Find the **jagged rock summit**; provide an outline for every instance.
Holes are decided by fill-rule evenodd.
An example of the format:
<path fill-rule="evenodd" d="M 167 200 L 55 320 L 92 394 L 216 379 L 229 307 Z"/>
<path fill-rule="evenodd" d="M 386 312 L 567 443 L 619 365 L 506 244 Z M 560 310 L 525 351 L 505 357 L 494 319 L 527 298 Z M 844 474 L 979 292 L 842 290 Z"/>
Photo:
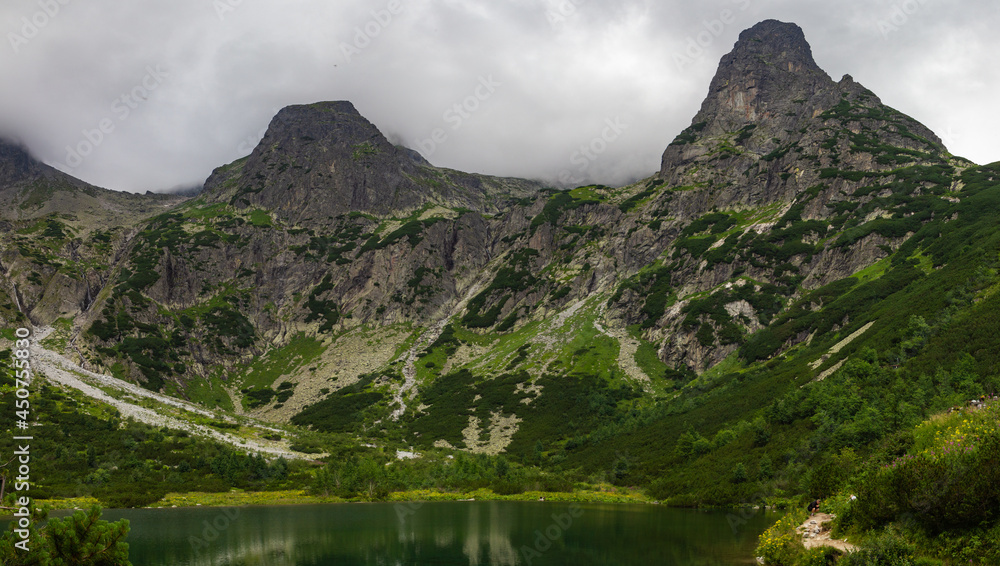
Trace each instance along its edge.
<path fill-rule="evenodd" d="M 695 137 L 716 136 L 746 128 L 747 136 L 739 136 L 737 145 L 755 145 L 767 154 L 767 141 L 788 139 L 789 131 L 798 130 L 800 118 L 810 118 L 817 108 L 836 104 L 832 94 L 812 100 L 819 94 L 832 89 L 836 84 L 816 63 L 803 31 L 797 24 L 766 20 L 742 32 L 732 51 L 722 58 L 701 108 L 688 128 L 670 144 L 663 156 L 660 176 L 669 177 L 671 170 L 706 153 L 706 147 L 691 143 Z M 754 137 L 766 143 L 753 144 Z"/>
<path fill-rule="evenodd" d="M 406 148 L 396 147 L 347 100 L 285 107 L 273 118 L 262 140 L 249 157 L 215 171 L 205 184 L 210 199 L 241 207 L 260 207 L 274 210 L 287 219 L 298 222 L 321 221 L 350 212 L 383 215 L 417 209 L 427 204 L 453 205 L 479 209 L 498 193 L 531 194 L 537 189 L 522 181 L 491 179 L 507 189 L 496 191 L 482 177 L 437 169 Z"/>
<path fill-rule="evenodd" d="M 831 83 L 830 77 L 816 64 L 810 47 L 801 28 L 794 24 L 768 19 L 741 33 L 739 40 L 732 51 L 721 59 L 718 71 L 710 86 L 709 94 L 702 107 L 702 114 L 714 115 L 715 123 L 710 125 L 737 129 L 748 123 L 773 118 L 779 112 L 785 111 L 782 102 L 813 94 L 823 86 Z"/>
<path fill-rule="evenodd" d="M 329 216 L 351 211 L 380 212 L 419 204 L 419 195 L 408 186 L 406 175 L 413 173 L 415 168 L 397 154 L 397 150 L 350 102 L 340 101 L 286 107 L 276 114 L 261 141 L 234 177 L 227 168 L 217 170 L 205 185 L 210 192 L 221 184 L 236 190 L 222 191 L 215 198 L 223 197 L 235 205 L 252 205 L 281 211 L 290 217 Z"/>
<path fill-rule="evenodd" d="M 837 83 L 817 65 L 800 26 L 768 19 L 742 32 L 732 51 L 723 57 L 703 103 L 692 124 L 673 140 L 663 155 L 659 176 L 673 186 L 732 187 L 717 205 L 790 200 L 802 190 L 815 185 L 821 169 L 850 165 L 855 169 L 890 168 L 905 163 L 908 157 L 929 156 L 945 150 L 940 139 L 925 126 L 905 115 L 882 104 L 880 98 L 847 75 Z M 872 162 L 870 150 L 890 146 L 900 148 L 890 163 L 886 158 Z M 840 156 L 848 157 L 850 163 L 841 163 Z M 831 139 L 830 129 L 841 133 Z"/>

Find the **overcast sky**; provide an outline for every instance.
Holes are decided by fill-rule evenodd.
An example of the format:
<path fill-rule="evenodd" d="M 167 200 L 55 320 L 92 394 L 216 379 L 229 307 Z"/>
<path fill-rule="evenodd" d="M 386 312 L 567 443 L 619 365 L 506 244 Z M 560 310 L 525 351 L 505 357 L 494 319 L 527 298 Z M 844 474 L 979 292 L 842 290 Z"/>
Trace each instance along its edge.
<path fill-rule="evenodd" d="M 473 172 L 585 183 L 618 184 L 656 172 L 662 151 L 699 108 L 721 56 L 731 49 L 741 30 L 769 17 L 802 25 L 818 63 L 836 80 L 847 72 L 890 105 L 930 126 L 954 152 L 982 164 L 1000 160 L 1000 121 L 996 98 L 1000 88 L 1000 13 L 994 0 L 707 0 L 401 0 L 4 0 L 0 8 L 0 134 L 23 141 L 38 158 L 97 185 L 124 191 L 156 191 L 201 184 L 214 168 L 250 153 L 277 109 L 290 104 L 348 99 L 391 140 L 418 149 L 434 164 Z M 613 142 L 595 145 L 604 152 L 583 157 L 578 148 L 609 132 Z"/>

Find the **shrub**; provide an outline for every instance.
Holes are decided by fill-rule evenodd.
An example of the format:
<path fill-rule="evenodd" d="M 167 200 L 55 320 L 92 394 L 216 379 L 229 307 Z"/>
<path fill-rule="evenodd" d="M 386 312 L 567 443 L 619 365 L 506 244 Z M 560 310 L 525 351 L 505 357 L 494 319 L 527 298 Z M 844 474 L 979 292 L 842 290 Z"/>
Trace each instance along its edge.
<path fill-rule="evenodd" d="M 643 191 L 629 198 L 619 205 L 619 209 L 624 213 L 628 213 L 639 204 L 639 203 L 655 194 L 656 188 L 664 184 L 665 180 L 657 180 L 649 182 Z"/>
<path fill-rule="evenodd" d="M 552 196 L 545 205 L 541 213 L 532 220 L 530 227 L 533 235 L 537 228 L 546 223 L 553 225 L 557 223 L 561 215 L 562 211 L 570 211 L 585 205 L 595 204 L 599 204 L 599 201 L 588 199 L 583 199 L 577 200 L 568 192 L 559 192 Z"/>
<path fill-rule="evenodd" d="M 744 464 L 740 461 L 735 467 L 732 472 L 730 480 L 733 483 L 737 484 L 745 482 L 748 480 L 748 476 L 746 468 Z"/>
<path fill-rule="evenodd" d="M 264 388 L 250 391 L 245 394 L 244 403 L 248 409 L 255 409 L 266 405 L 272 401 L 276 394 L 276 392 L 269 388 Z"/>
<path fill-rule="evenodd" d="M 1000 504 L 1000 472 L 996 465 L 1000 458 L 1000 432 L 995 421 L 991 423 L 988 419 L 968 418 L 919 453 L 905 455 L 882 467 L 868 470 L 863 474 L 859 492 L 858 521 L 864 527 L 878 526 L 901 517 L 911 517 L 930 532 L 973 527 L 996 518 L 995 510 Z M 994 405 L 981 411 L 979 417 L 1000 412 L 1000 406 Z"/>
<path fill-rule="evenodd" d="M 739 352 L 741 358 L 748 362 L 752 362 L 769 358 L 781 347 L 782 343 L 771 328 L 766 328 L 750 336 L 746 343 L 740 348 Z"/>
<path fill-rule="evenodd" d="M 763 558 L 766 565 L 771 566 L 794 566 L 801 556 L 806 552 L 802 544 L 800 535 L 796 532 L 796 528 L 806 519 L 805 511 L 797 510 L 788 514 L 773 525 L 759 537 L 755 555 Z"/>
<path fill-rule="evenodd" d="M 706 237 L 692 237 L 679 240 L 676 245 L 677 249 L 681 249 L 685 250 L 694 258 L 700 258 L 716 241 L 715 236 L 708 236 Z"/>
<path fill-rule="evenodd" d="M 346 432 L 354 430 L 363 420 L 363 412 L 384 399 L 384 394 L 376 391 L 369 391 L 368 387 L 378 375 L 370 374 L 361 377 L 358 382 L 334 392 L 328 397 L 304 408 L 301 412 L 292 417 L 291 423 L 301 426 L 309 426 L 318 430 L 329 432 Z"/>
<path fill-rule="evenodd" d="M 914 556 L 915 548 L 891 530 L 886 530 L 876 538 L 863 545 L 860 549 L 847 555 L 840 563 L 844 566 L 915 566 L 916 562 Z"/>
<path fill-rule="evenodd" d="M 322 281 L 310 294 L 305 306 L 309 309 L 310 313 L 306 318 L 304 322 L 323 321 L 319 329 L 320 332 L 330 332 L 335 324 L 339 321 L 340 317 L 339 309 L 336 303 L 332 299 L 320 300 L 320 296 L 332 290 L 334 286 L 331 280 L 331 275 L 327 274 Z"/>
<path fill-rule="evenodd" d="M 124 542 L 129 532 L 129 521 L 124 519 L 113 523 L 101 519 L 101 508 L 95 505 L 88 511 L 79 511 L 68 517 L 51 519 L 43 529 L 30 528 L 30 552 L 24 552 L 14 547 L 15 537 L 13 530 L 17 522 L 11 522 L 10 529 L 0 539 L 0 564 L 11 566 L 47 564 L 70 564 L 112 566 L 130 566 L 128 544 Z M 47 517 L 47 510 L 40 511 L 32 506 L 31 511 L 35 522 L 40 522 Z"/>
<path fill-rule="evenodd" d="M 289 445 L 290 450 L 307 454 L 318 454 L 323 452 L 323 448 L 316 444 L 305 442 L 296 442 Z"/>
<path fill-rule="evenodd" d="M 825 546 L 806 550 L 797 562 L 797 566 L 831 566 L 837 563 L 837 558 L 842 555 L 841 551 L 835 548 Z"/>
<path fill-rule="evenodd" d="M 136 508 L 145 507 L 162 499 L 167 492 L 163 489 L 143 489 L 149 486 L 143 486 L 139 485 L 126 491 L 118 489 L 110 489 L 95 494 L 106 508 Z"/>
<path fill-rule="evenodd" d="M 696 139 L 696 135 L 707 127 L 708 123 L 704 121 L 693 124 L 684 130 L 669 144 L 672 146 L 680 146 L 693 143 Z"/>

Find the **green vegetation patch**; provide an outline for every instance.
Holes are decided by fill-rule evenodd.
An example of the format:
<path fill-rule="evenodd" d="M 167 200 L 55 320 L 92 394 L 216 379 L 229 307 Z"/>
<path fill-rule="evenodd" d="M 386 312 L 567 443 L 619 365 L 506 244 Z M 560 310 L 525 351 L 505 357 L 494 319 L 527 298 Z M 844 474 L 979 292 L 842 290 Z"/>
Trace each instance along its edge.
<path fill-rule="evenodd" d="M 546 203 L 541 213 L 534 218 L 531 223 L 531 232 L 534 233 L 537 228 L 546 223 L 553 225 L 557 224 L 561 215 L 565 211 L 570 211 L 588 205 L 599 204 L 601 200 L 580 199 L 576 199 L 570 191 L 558 192 L 551 197 Z"/>
<path fill-rule="evenodd" d="M 626 200 L 619 205 L 619 209 L 624 213 L 628 213 L 642 202 L 656 194 L 657 189 L 665 183 L 665 180 L 659 179 L 656 179 L 649 181 L 642 191 Z"/>
<path fill-rule="evenodd" d="M 708 123 L 704 121 L 693 124 L 681 132 L 670 144 L 672 146 L 681 146 L 691 144 L 697 139 L 697 134 L 704 130 L 707 127 Z"/>
<path fill-rule="evenodd" d="M 501 313 L 503 308 L 512 295 L 523 294 L 539 283 L 539 279 L 533 275 L 532 258 L 538 256 L 539 252 L 531 248 L 525 248 L 512 255 L 508 265 L 499 269 L 496 276 L 489 286 L 469 301 L 466 315 L 462 319 L 462 324 L 468 328 L 485 328 L 493 326 Z M 496 296 L 500 297 L 490 308 L 484 311 L 488 300 Z"/>
<path fill-rule="evenodd" d="M 412 247 L 417 246 L 423 239 L 423 231 L 441 220 L 439 217 L 425 220 L 410 220 L 381 240 L 377 234 L 371 236 L 362 247 L 359 254 L 374 250 L 380 250 L 396 243 L 405 237 Z"/>
<path fill-rule="evenodd" d="M 321 296 L 328 293 L 333 290 L 333 285 L 331 275 L 327 274 L 319 285 L 313 289 L 306 302 L 306 308 L 310 311 L 304 322 L 322 321 L 318 332 L 330 332 L 335 324 L 339 321 L 340 317 L 339 306 L 331 299 L 320 299 Z"/>
<path fill-rule="evenodd" d="M 291 419 L 292 423 L 301 426 L 307 426 L 317 430 L 328 432 L 352 432 L 361 429 L 365 424 L 371 408 L 386 399 L 384 394 L 371 388 L 372 384 L 379 374 L 362 375 L 356 383 L 333 392 L 326 398 L 305 408 Z"/>
<path fill-rule="evenodd" d="M 242 382 L 245 386 L 268 387 L 283 376 L 292 374 L 302 367 L 318 359 L 325 350 L 322 342 L 314 337 L 299 333 L 292 338 L 286 346 L 268 351 L 264 356 L 256 359 L 247 372 L 242 375 Z"/>

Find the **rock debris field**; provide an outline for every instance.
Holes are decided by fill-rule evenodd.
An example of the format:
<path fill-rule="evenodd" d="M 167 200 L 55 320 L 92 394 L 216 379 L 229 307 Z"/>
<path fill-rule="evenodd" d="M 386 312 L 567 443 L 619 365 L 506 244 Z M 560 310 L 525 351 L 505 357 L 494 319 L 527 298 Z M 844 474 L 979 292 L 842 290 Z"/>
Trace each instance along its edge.
<path fill-rule="evenodd" d="M 288 459 L 308 459 L 312 457 L 289 450 L 286 442 L 245 438 L 170 416 L 156 410 L 139 405 L 140 399 L 147 399 L 197 415 L 221 421 L 233 421 L 232 417 L 217 413 L 187 402 L 144 389 L 136 385 L 108 376 L 86 370 L 59 353 L 47 349 L 41 345 L 41 341 L 52 332 L 52 328 L 38 328 L 32 339 L 31 364 L 34 376 L 43 376 L 51 382 L 60 386 L 77 390 L 89 397 L 109 405 L 118 410 L 123 419 L 131 418 L 151 426 L 182 430 L 194 435 L 207 438 L 230 445 L 238 449 L 261 454 L 267 457 L 284 457 Z M 123 398 L 117 398 L 105 392 L 101 387 L 114 389 L 123 393 Z M 256 426 L 260 431 L 271 433 L 281 431 L 263 426 Z"/>

